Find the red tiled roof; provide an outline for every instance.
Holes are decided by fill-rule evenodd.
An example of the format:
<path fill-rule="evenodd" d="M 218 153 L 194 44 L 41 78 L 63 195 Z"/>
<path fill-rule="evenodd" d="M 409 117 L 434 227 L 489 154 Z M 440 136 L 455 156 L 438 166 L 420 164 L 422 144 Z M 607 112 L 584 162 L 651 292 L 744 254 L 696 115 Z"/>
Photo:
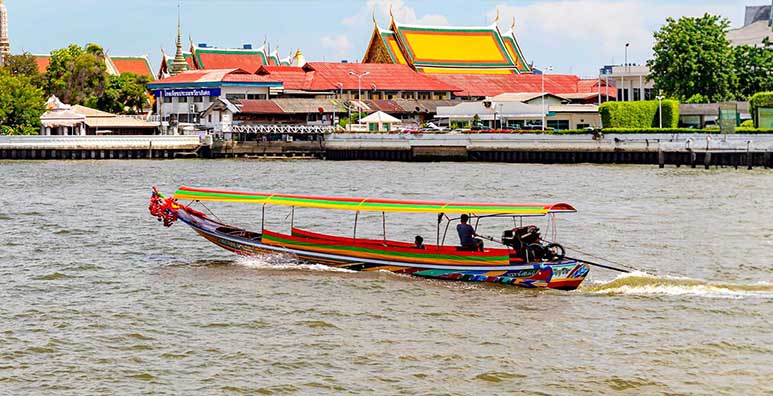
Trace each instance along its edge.
<path fill-rule="evenodd" d="M 462 89 L 454 94 L 458 96 L 471 96 L 475 97 L 494 96 L 504 93 L 537 93 L 542 92 L 542 75 L 537 74 L 504 75 L 486 74 L 438 74 L 432 76 Z M 598 87 L 591 87 L 587 80 L 580 80 L 578 76 L 551 74 L 544 76 L 545 92 L 558 95 L 565 93 L 591 92 Z"/>
<path fill-rule="evenodd" d="M 126 73 L 133 73 L 139 75 L 148 77 L 152 79 L 153 77 L 153 73 L 146 57 L 120 57 L 110 56 L 111 59 L 116 68 L 121 74 Z"/>
<path fill-rule="evenodd" d="M 258 75 L 264 75 L 275 81 L 282 81 L 285 90 L 307 90 L 311 85 L 315 72 L 306 72 L 302 67 L 286 66 L 262 66 L 257 72 Z"/>
<path fill-rule="evenodd" d="M 261 50 L 215 49 L 196 49 L 195 57 L 199 67 L 202 69 L 218 69 L 239 68 L 254 74 L 262 65 L 267 63 L 265 55 Z"/>
<path fill-rule="evenodd" d="M 237 104 L 240 108 L 241 112 L 245 113 L 258 114 L 280 114 L 285 112 L 277 104 L 270 100 L 240 100 Z"/>
<path fill-rule="evenodd" d="M 279 82 L 278 80 L 267 76 L 251 74 L 241 69 L 217 69 L 215 70 L 193 70 L 184 72 L 174 76 L 159 80 L 149 84 L 151 87 L 155 84 L 174 84 L 197 83 L 220 82 L 241 82 L 246 83 L 255 82 L 259 83 L 264 82 Z"/>
<path fill-rule="evenodd" d="M 315 71 L 309 90 L 316 91 L 333 91 L 341 88 L 345 90 L 358 90 L 358 78 L 349 74 L 350 70 L 359 74 L 369 71 L 369 75 L 362 77 L 361 87 L 363 91 L 373 89 L 374 84 L 378 91 L 398 90 L 421 91 L 452 91 L 457 90 L 454 86 L 430 76 L 416 72 L 407 65 L 395 64 L 378 64 L 310 62 L 303 67 L 306 71 Z"/>
<path fill-rule="evenodd" d="M 48 67 L 50 63 L 50 56 L 48 55 L 34 55 L 38 68 L 39 73 L 46 73 Z"/>

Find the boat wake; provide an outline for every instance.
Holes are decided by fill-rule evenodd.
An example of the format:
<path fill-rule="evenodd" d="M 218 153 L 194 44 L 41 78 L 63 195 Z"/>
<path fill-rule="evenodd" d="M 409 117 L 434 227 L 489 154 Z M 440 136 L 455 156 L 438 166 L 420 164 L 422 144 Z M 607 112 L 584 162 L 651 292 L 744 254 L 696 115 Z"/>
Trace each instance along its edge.
<path fill-rule="evenodd" d="M 727 283 L 712 282 L 681 277 L 656 276 L 641 272 L 635 272 L 628 274 L 624 274 L 609 282 L 582 287 L 580 290 L 587 293 L 613 295 L 655 295 L 692 296 L 710 298 L 723 298 L 738 299 L 750 297 L 763 298 L 773 298 L 773 284 L 767 283 L 750 284 L 750 285 Z"/>
<path fill-rule="evenodd" d="M 331 272 L 356 272 L 347 269 L 337 268 L 319 264 L 308 264 L 302 263 L 292 256 L 288 255 L 264 255 L 266 256 L 252 257 L 241 256 L 236 260 L 236 264 L 245 267 L 255 269 L 284 270 L 322 271 Z"/>

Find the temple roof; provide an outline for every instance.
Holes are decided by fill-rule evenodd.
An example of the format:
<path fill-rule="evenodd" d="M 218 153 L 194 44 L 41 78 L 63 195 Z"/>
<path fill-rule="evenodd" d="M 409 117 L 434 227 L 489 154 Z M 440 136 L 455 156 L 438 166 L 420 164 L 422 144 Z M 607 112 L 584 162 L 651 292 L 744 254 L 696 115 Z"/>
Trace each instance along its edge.
<path fill-rule="evenodd" d="M 120 74 L 127 73 L 133 73 L 142 76 L 146 76 L 152 80 L 154 77 L 150 62 L 147 56 L 109 56 L 112 62 Z"/>
<path fill-rule="evenodd" d="M 395 34 L 404 46 L 406 58 L 413 66 L 442 67 L 482 68 L 497 67 L 502 68 L 515 67 L 509 55 L 504 42 L 495 25 L 487 27 L 427 27 L 407 25 L 399 25 L 395 23 L 393 26 Z"/>
<path fill-rule="evenodd" d="M 408 64 L 418 72 L 438 74 L 458 73 L 467 74 L 514 74 L 531 72 L 531 68 L 525 59 L 514 33 L 514 24 L 505 34 L 501 33 L 496 23 L 486 26 L 461 27 L 447 26 L 426 26 L 403 24 L 393 21 L 388 30 L 379 28 L 374 19 L 374 30 L 362 63 L 379 63 Z"/>
<path fill-rule="evenodd" d="M 214 69 L 237 68 L 253 73 L 257 71 L 262 65 L 269 65 L 268 57 L 262 47 L 256 50 L 248 49 L 233 49 L 211 48 L 194 48 L 194 58 L 198 69 Z"/>

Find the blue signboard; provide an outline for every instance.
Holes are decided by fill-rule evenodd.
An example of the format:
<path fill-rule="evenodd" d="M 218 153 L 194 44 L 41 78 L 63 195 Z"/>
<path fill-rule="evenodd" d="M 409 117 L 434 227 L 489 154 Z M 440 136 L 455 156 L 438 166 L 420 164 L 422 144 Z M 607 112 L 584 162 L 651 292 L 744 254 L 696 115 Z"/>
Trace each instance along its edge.
<path fill-rule="evenodd" d="M 155 91 L 155 97 L 199 97 L 212 96 L 217 97 L 221 95 L 221 88 L 191 88 L 189 89 L 171 89 L 159 90 Z"/>

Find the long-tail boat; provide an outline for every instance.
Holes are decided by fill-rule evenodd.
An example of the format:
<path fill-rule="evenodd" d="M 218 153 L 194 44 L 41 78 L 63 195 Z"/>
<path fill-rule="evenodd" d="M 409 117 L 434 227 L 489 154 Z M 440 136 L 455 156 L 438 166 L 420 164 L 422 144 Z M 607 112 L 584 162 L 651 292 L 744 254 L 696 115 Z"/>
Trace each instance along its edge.
<path fill-rule="evenodd" d="M 531 225 L 523 226 L 523 219 L 576 212 L 575 208 L 566 203 L 537 204 L 439 202 L 362 198 L 346 198 L 260 193 L 185 187 L 180 187 L 172 197 L 165 197 L 154 186 L 148 210 L 168 227 L 178 220 L 186 224 L 206 239 L 225 249 L 244 256 L 254 256 L 266 254 L 289 254 L 303 261 L 359 271 L 386 271 L 436 279 L 494 283 L 527 287 L 572 290 L 577 288 L 589 273 L 589 268 L 585 263 L 565 257 L 563 246 L 543 240 L 538 227 Z M 264 220 L 267 205 L 290 207 L 292 216 L 289 234 L 267 230 L 262 219 L 261 231 L 251 231 L 224 223 L 190 207 L 194 203 L 204 201 L 248 203 L 261 205 Z M 445 246 L 449 224 L 460 219 L 456 215 L 475 220 L 475 229 L 482 219 L 512 217 L 514 225 L 519 218 L 522 225 L 505 230 L 500 239 L 485 237 L 502 247 L 481 247 Z M 435 245 L 391 240 L 386 239 L 385 214 L 394 212 L 409 213 L 431 213 L 437 215 L 437 239 Z M 333 236 L 294 227 L 295 208 L 314 208 L 355 212 L 354 231 L 352 236 Z M 384 239 L 366 239 L 357 237 L 357 220 L 360 212 L 380 212 L 384 223 Z M 191 201 L 186 206 L 182 201 Z"/>

